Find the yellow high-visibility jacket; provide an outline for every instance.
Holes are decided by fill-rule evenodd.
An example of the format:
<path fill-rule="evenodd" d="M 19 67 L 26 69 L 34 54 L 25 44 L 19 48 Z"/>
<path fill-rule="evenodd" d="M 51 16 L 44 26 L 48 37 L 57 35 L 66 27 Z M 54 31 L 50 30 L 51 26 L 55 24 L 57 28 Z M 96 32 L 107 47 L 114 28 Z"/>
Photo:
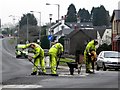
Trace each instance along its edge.
<path fill-rule="evenodd" d="M 49 50 L 49 54 L 54 54 L 56 56 L 61 53 L 63 52 L 63 45 L 61 43 L 57 43 L 53 45 L 52 46 Z"/>
<path fill-rule="evenodd" d="M 18 50 L 16 50 L 15 53 L 17 55 L 21 55 L 21 52 Z"/>
<path fill-rule="evenodd" d="M 33 49 L 34 53 L 33 59 L 34 57 L 34 59 L 38 57 L 38 56 L 43 57 L 44 57 L 44 50 L 40 47 L 41 46 L 35 43 L 28 43 L 30 44 L 26 44 L 25 46 L 22 46 L 22 48 L 27 48 L 32 44 L 36 45 L 35 46 L 34 51 Z"/>
<path fill-rule="evenodd" d="M 96 51 L 96 48 L 94 44 L 94 40 L 93 40 L 88 43 L 84 52 L 85 54 L 90 53 L 90 50 L 92 50 Z"/>

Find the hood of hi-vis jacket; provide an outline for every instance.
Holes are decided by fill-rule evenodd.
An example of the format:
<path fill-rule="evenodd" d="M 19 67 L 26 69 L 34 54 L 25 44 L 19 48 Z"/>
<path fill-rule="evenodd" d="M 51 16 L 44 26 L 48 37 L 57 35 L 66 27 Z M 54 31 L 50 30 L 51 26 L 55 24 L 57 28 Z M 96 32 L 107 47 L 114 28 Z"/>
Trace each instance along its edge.
<path fill-rule="evenodd" d="M 34 51 L 34 55 L 33 58 L 35 58 L 39 56 L 42 57 L 44 57 L 44 50 L 40 47 L 41 46 L 35 43 L 31 43 L 35 45 Z"/>
<path fill-rule="evenodd" d="M 53 45 L 52 46 L 49 51 L 49 53 L 52 53 L 56 55 L 61 54 L 59 53 L 63 52 L 63 45 L 59 43 L 57 43 Z"/>
<path fill-rule="evenodd" d="M 94 40 L 93 40 L 89 42 L 86 47 L 85 51 L 86 53 L 90 53 L 90 50 L 94 49 L 96 52 L 96 48 L 94 44 Z"/>

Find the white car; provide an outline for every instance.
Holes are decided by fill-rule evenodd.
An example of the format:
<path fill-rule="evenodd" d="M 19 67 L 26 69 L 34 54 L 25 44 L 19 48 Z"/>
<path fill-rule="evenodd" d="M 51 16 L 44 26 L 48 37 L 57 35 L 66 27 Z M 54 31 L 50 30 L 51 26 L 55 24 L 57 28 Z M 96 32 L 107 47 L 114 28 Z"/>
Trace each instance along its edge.
<path fill-rule="evenodd" d="M 97 58 L 96 65 L 96 70 L 100 70 L 98 69 L 102 68 L 104 72 L 105 71 L 108 69 L 114 69 L 119 70 L 120 68 L 120 52 L 114 51 L 104 51 L 100 52 L 100 53 Z"/>

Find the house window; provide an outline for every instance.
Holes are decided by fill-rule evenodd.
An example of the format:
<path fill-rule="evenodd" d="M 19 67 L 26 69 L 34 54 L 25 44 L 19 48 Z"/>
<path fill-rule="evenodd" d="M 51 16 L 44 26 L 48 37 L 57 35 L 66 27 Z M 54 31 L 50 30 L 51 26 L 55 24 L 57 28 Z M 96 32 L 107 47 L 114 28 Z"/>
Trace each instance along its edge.
<path fill-rule="evenodd" d="M 80 25 L 83 26 L 83 24 Z"/>
<path fill-rule="evenodd" d="M 90 26 L 88 23 L 87 26 Z"/>

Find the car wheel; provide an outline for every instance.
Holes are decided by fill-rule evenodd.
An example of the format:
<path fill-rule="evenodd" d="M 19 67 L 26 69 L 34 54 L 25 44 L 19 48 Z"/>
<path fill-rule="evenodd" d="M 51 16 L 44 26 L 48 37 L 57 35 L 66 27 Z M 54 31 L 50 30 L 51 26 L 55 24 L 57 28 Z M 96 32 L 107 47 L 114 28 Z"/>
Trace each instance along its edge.
<path fill-rule="evenodd" d="M 19 56 L 16 56 L 16 58 L 19 58 Z"/>
<path fill-rule="evenodd" d="M 19 58 L 21 56 L 17 55 L 16 58 Z"/>
<path fill-rule="evenodd" d="M 97 65 L 99 64 L 96 64 L 96 70 L 99 71 L 100 69 L 101 68 Z"/>
<path fill-rule="evenodd" d="M 104 63 L 103 64 L 103 71 L 106 71 L 107 69 Z"/>
<path fill-rule="evenodd" d="M 28 55 L 25 55 L 25 58 L 28 58 Z"/>

